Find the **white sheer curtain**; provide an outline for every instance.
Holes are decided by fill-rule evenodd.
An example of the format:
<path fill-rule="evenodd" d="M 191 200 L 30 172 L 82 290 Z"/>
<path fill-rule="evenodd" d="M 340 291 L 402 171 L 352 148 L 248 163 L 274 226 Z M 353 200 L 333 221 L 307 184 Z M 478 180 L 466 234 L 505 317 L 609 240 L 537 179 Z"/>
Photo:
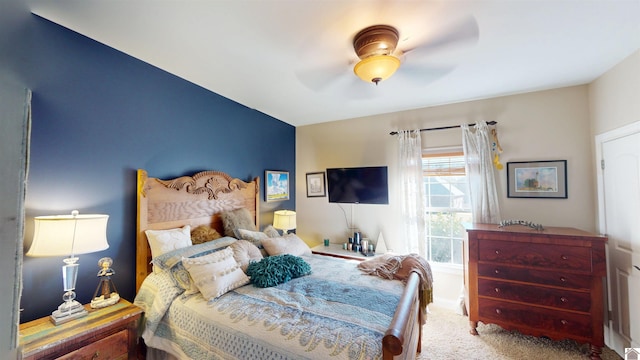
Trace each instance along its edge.
<path fill-rule="evenodd" d="M 420 130 L 407 130 L 398 132 L 399 146 L 399 168 L 401 184 L 402 214 L 404 238 L 406 241 L 406 247 L 410 253 L 416 253 L 426 258 L 425 235 L 426 237 L 426 221 L 425 194 L 423 182 L 422 167 L 422 148 Z"/>
<path fill-rule="evenodd" d="M 500 212 L 496 187 L 492 158 L 492 145 L 488 127 L 485 121 L 475 123 L 475 129 L 471 130 L 467 124 L 462 124 L 462 138 L 465 160 L 466 174 L 468 179 L 473 218 L 473 221 L 477 223 L 491 223 L 495 224 L 500 222 Z"/>

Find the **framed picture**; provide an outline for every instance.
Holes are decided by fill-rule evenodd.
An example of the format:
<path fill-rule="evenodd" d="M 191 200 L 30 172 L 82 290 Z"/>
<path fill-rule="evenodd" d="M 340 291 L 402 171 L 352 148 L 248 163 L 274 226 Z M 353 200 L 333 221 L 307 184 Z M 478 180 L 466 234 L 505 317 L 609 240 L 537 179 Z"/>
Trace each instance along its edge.
<path fill-rule="evenodd" d="M 507 176 L 508 198 L 554 198 L 567 199 L 567 177 L 566 173 L 567 165 L 567 160 L 547 160 L 547 161 L 507 162 Z"/>
<path fill-rule="evenodd" d="M 307 197 L 322 197 L 326 196 L 326 191 L 325 172 L 314 172 L 310 173 L 306 173 L 306 177 Z"/>
<path fill-rule="evenodd" d="M 265 201 L 268 202 L 276 201 L 289 200 L 289 172 L 279 171 L 274 171 L 267 170 L 265 173 L 266 184 L 265 187 Z"/>

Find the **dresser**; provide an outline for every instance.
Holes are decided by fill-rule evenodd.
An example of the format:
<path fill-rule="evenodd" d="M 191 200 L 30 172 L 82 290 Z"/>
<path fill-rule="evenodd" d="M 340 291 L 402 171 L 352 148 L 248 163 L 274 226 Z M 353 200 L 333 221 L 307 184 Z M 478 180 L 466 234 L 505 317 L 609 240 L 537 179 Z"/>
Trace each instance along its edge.
<path fill-rule="evenodd" d="M 311 249 L 312 253 L 321 255 L 328 256 L 345 259 L 363 261 L 373 258 L 380 254 L 375 254 L 368 256 L 366 256 L 358 252 L 343 249 L 341 244 L 330 244 L 329 246 L 325 246 L 321 244 L 312 248 Z"/>
<path fill-rule="evenodd" d="M 606 237 L 572 228 L 548 227 L 541 231 L 520 225 L 503 227 L 493 224 L 472 224 L 467 226 L 467 234 L 464 243 L 465 302 L 469 316 L 471 333 L 478 336 L 477 325 L 479 321 L 496 324 L 508 330 L 517 330 L 524 334 L 547 337 L 555 340 L 569 339 L 591 344 L 591 359 L 599 359 L 604 342 L 603 332 L 604 302 L 603 290 L 606 273 L 606 260 L 605 249 Z"/>
<path fill-rule="evenodd" d="M 56 326 L 50 320 L 48 316 L 20 325 L 20 346 L 24 360 L 39 359 L 127 359 L 132 360 L 137 359 L 138 355 L 137 339 L 138 321 L 142 313 L 141 309 L 121 298 L 118 303 L 104 308 L 93 309 L 88 305 L 84 306 L 89 313 L 89 315 Z"/>

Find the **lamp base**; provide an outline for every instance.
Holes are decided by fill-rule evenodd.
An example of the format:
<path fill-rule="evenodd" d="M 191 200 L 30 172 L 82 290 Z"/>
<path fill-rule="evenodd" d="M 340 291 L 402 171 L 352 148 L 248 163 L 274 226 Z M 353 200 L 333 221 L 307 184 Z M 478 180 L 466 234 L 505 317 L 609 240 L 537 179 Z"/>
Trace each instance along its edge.
<path fill-rule="evenodd" d="M 84 306 L 75 300 L 66 301 L 59 306 L 57 310 L 53 311 L 50 317 L 50 319 L 54 325 L 59 325 L 75 319 L 83 317 L 88 315 L 88 311 L 84 307 Z"/>

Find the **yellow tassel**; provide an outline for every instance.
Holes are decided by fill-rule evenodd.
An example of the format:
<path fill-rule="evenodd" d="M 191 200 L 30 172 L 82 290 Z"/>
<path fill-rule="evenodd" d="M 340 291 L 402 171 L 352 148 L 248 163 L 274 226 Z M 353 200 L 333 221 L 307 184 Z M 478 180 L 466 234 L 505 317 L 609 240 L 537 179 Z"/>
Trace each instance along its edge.
<path fill-rule="evenodd" d="M 499 155 L 496 153 L 494 156 L 493 162 L 495 166 L 498 170 L 502 170 L 503 169 L 503 165 L 500 162 Z"/>

